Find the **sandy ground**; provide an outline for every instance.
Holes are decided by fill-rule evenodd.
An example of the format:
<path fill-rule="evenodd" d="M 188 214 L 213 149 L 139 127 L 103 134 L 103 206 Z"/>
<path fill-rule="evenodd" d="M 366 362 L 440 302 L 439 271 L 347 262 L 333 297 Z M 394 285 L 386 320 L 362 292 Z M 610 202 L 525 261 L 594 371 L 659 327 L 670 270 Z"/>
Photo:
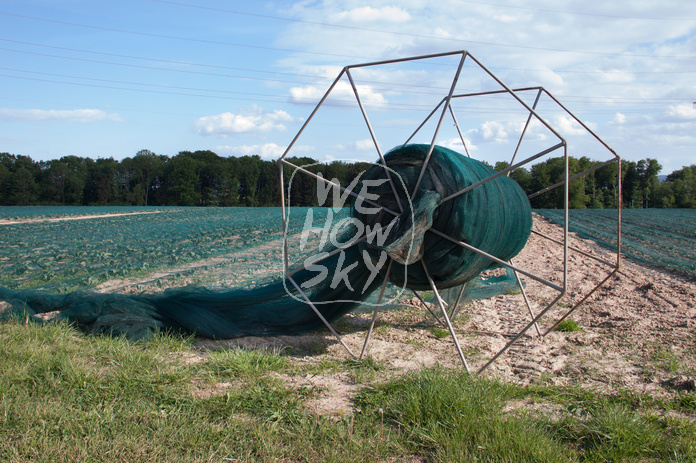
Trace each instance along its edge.
<path fill-rule="evenodd" d="M 103 214 L 95 214 L 76 216 L 46 217 L 16 219 L 0 219 L 0 225 L 5 225 L 29 223 L 50 222 L 57 222 L 75 220 L 86 220 L 98 218 L 133 215 L 150 214 L 159 213 L 163 211 L 146 211 L 142 212 L 117 213 Z"/>
<path fill-rule="evenodd" d="M 577 304 L 613 272 L 611 267 L 580 252 L 569 253 L 567 293 L 539 322 L 541 337 L 531 328 L 481 374 L 524 385 L 533 382 L 589 387 L 608 393 L 618 393 L 625 390 L 659 396 L 673 395 L 676 389 L 693 387 L 696 374 L 696 283 L 693 278 L 640 266 L 624 259 L 619 272 L 612 276 L 569 316 L 581 329 L 573 332 L 548 331 L 557 319 Z M 437 364 L 448 367 L 463 368 L 450 337 L 424 307 L 415 305 L 401 310 L 381 312 L 366 354 L 386 367 L 383 377 Z M 469 366 L 474 373 L 483 366 L 532 320 L 520 293 L 467 303 L 453 323 Z M 231 346 L 284 349 L 298 362 L 318 364 L 325 360 L 342 361 L 350 358 L 350 354 L 327 329 L 307 336 L 264 338 L 245 338 L 223 341 L 199 340 L 201 350 Z M 291 385 L 313 387 L 321 392 L 312 405 L 320 414 L 350 414 L 351 399 L 359 387 L 348 372 L 331 373 L 285 378 Z M 562 247 L 534 233 L 524 250 L 514 261 L 519 268 L 561 286 L 563 278 Z M 361 351 L 370 317 L 366 315 L 347 315 L 334 326 L 355 355 Z M 537 314 L 561 293 L 544 284 L 524 278 L 532 309 Z M 606 261 L 615 262 L 617 256 L 571 234 L 571 246 Z M 562 239 L 561 229 L 536 216 L 534 228 L 543 235 Z"/>
<path fill-rule="evenodd" d="M 540 337 L 533 326 L 481 374 L 523 385 L 536 382 L 585 387 L 612 394 L 628 391 L 662 397 L 674 394 L 676 389 L 696 389 L 696 279 L 639 265 L 624 259 L 618 272 L 611 276 L 613 268 L 602 261 L 616 262 L 616 255 L 572 234 L 569 245 L 578 250 L 569 252 L 566 295 L 539 321 Z M 234 347 L 281 349 L 296 363 L 314 365 L 329 364 L 340 365 L 306 377 L 277 374 L 290 385 L 320 391 L 308 404 L 319 413 L 338 416 L 352 413 L 352 399 L 360 386 L 349 369 L 340 366 L 352 356 L 327 329 L 304 336 L 263 338 L 251 337 L 218 341 L 198 339 L 191 361 L 201 361 L 210 349 Z M 464 368 L 445 327 L 415 298 L 401 310 L 380 311 L 366 354 L 384 367 L 378 376 L 386 378 L 419 368 L 440 365 L 453 368 Z M 467 362 L 474 373 L 486 364 L 531 321 L 522 293 L 517 292 L 465 303 L 453 324 Z M 255 278 L 264 272 L 280 271 L 280 265 L 270 266 L 269 254 L 277 251 L 280 263 L 280 241 L 274 241 L 234 255 L 234 264 L 228 265 L 223 259 L 201 261 L 150 276 L 145 280 L 127 280 L 106 282 L 96 289 L 105 292 L 134 292 L 137 286 L 180 271 L 202 269 L 195 274 L 219 282 L 228 279 L 233 286 Z M 563 254 L 561 246 L 537 234 L 532 234 L 525 249 L 513 260 L 516 267 L 559 286 L 563 286 Z M 334 325 L 351 351 L 360 355 L 371 314 L 349 314 Z M 538 314 L 561 293 L 545 284 L 524 276 L 527 295 L 534 313 Z M 580 329 L 572 332 L 546 331 L 564 314 L 587 298 L 570 316 Z M 534 230 L 559 241 L 563 237 L 560 228 L 535 215 Z M 199 282 L 187 278 L 164 282 L 164 287 Z M 215 394 L 235 385 L 221 384 L 215 386 Z M 209 390 L 199 390 L 200 395 L 214 393 Z"/>

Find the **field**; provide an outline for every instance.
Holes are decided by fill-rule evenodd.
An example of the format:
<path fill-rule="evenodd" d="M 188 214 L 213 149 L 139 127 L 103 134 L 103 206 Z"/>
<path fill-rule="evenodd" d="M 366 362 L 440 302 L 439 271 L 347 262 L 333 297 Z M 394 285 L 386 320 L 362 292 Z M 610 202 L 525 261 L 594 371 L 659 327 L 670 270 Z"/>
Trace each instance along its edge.
<path fill-rule="evenodd" d="M 651 268 L 627 259 L 625 268 L 572 315 L 572 321 L 541 339 L 529 333 L 480 377 L 466 376 L 445 331 L 419 301 L 404 298 L 402 308 L 381 313 L 365 360 L 352 360 L 326 329 L 306 336 L 217 340 L 160 336 L 141 342 L 85 335 L 64 324 L 39 325 L 17 317 L 0 325 L 0 457 L 1 461 L 404 461 L 617 461 L 696 462 L 696 305 L 691 242 L 696 225 L 690 211 L 650 216 L 624 210 L 626 240 L 643 228 L 641 253 L 653 238 L 659 257 L 671 249 L 688 263 L 670 267 L 677 259 L 649 257 Z M 42 209 L 0 208 L 0 286 L 16 289 L 45 289 L 59 293 L 88 288 L 102 292 L 154 292 L 190 284 L 237 287 L 257 284 L 281 272 L 281 227 L 278 209 L 88 208 Z M 454 322 L 468 361 L 478 369 L 528 320 L 520 293 L 512 291 L 490 299 L 469 302 Z M 569 292 L 545 324 L 571 306 L 607 273 L 597 263 L 579 254 L 571 255 Z M 533 237 L 515 263 L 557 279 L 558 250 Z M 360 351 L 370 317 L 358 312 L 342 319 L 336 327 L 352 350 Z M 591 221 L 593 227 L 577 228 L 572 245 L 588 252 L 602 252 L 595 243 L 581 239 L 600 229 L 600 221 L 579 210 L 573 222 Z M 535 230 L 557 235 L 550 211 L 537 211 Z M 536 309 L 553 296 L 529 280 L 526 287 Z M 293 221 L 290 235 L 296 235 L 304 221 Z"/>
<path fill-rule="evenodd" d="M 686 273 L 696 277 L 696 209 L 627 209 L 622 211 L 622 254 L 634 261 Z M 616 210 L 569 210 L 570 230 L 577 233 L 584 238 L 590 239 L 612 250 L 616 250 Z M 560 224 L 563 219 L 563 210 L 537 210 L 536 212 Z"/>

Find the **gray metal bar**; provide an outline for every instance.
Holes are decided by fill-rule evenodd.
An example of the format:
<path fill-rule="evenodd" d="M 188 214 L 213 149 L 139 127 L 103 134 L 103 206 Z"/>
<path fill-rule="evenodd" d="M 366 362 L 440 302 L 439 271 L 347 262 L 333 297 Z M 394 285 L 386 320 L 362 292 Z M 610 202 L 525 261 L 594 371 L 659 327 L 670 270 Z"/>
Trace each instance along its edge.
<path fill-rule="evenodd" d="M 455 315 L 457 315 L 459 311 L 457 309 L 458 305 L 460 302 L 462 296 L 466 288 L 466 283 L 464 283 L 463 285 L 462 283 L 460 290 L 456 299 L 451 309 L 450 314 L 450 319 L 454 319 Z"/>
<path fill-rule="evenodd" d="M 569 220 L 569 185 L 571 183 L 567 180 L 569 177 L 569 157 L 567 145 L 564 145 L 564 160 L 565 164 L 564 169 L 564 176 L 566 180 L 564 187 L 564 216 L 563 239 L 564 244 L 563 249 L 563 288 L 565 293 L 567 286 L 568 264 L 568 260 L 569 252 L 568 254 Z"/>
<path fill-rule="evenodd" d="M 467 156 L 471 157 L 469 150 L 465 141 L 462 133 L 457 119 L 451 104 L 449 106 L 449 110 L 451 115 L 454 122 L 455 127 L 459 135 L 460 139 L 461 140 Z"/>
<path fill-rule="evenodd" d="M 565 291 L 563 291 L 543 310 L 521 331 L 511 340 L 492 358 L 483 366 L 478 370 L 478 375 L 482 372 L 496 360 L 505 352 L 522 336 L 528 331 L 531 326 L 535 324 L 564 296 Z"/>
<path fill-rule="evenodd" d="M 389 262 L 379 296 L 378 301 L 374 309 L 372 318 L 359 358 L 362 359 L 366 351 L 376 320 L 379 309 L 381 305 L 386 286 L 389 280 L 390 275 L 391 267 L 393 260 L 390 258 Z"/>
<path fill-rule="evenodd" d="M 435 294 L 436 299 L 441 310 L 449 331 L 452 337 L 455 347 L 460 358 L 463 363 L 467 373 L 470 373 L 470 369 L 462 351 L 456 334 L 448 316 L 445 308 L 436 286 L 433 281 L 423 260 L 420 261 L 422 265 L 432 289 Z"/>
<path fill-rule="evenodd" d="M 539 282 L 559 291 L 563 291 L 563 288 L 521 269 L 511 265 L 495 256 L 494 256 L 466 243 L 457 240 L 431 227 L 428 231 L 433 233 L 458 245 L 481 255 L 499 264 L 517 271 L 522 274 Z"/>
<path fill-rule="evenodd" d="M 353 358 L 357 358 L 334 329 L 312 302 L 305 293 L 295 281 L 292 277 L 288 277 L 288 278 L 296 289 L 297 289 L 313 310 L 322 321 L 324 324 L 333 334 L 348 352 Z"/>
<path fill-rule="evenodd" d="M 441 105 L 445 103 L 446 99 L 447 98 L 443 98 L 435 107 L 419 126 L 416 129 L 409 138 L 405 141 L 403 145 L 407 145 L 415 136 L 420 130 L 430 119 L 437 111 Z"/>
<path fill-rule="evenodd" d="M 560 143 L 540 152 L 535 155 L 530 157 L 519 163 L 511 166 L 498 172 L 497 173 L 477 182 L 450 195 L 442 199 L 442 203 L 455 198 L 477 187 L 509 172 L 533 160 L 550 153 L 563 146 L 564 146 L 564 142 Z"/>
<path fill-rule="evenodd" d="M 428 153 L 422 165 L 420 173 L 411 195 L 413 202 L 417 195 L 419 187 L 430 159 L 441 127 L 447 110 L 450 104 L 454 90 L 456 86 L 468 53 L 464 53 L 461 59 L 445 102 L 445 107 L 442 112 L 436 126 Z"/>
<path fill-rule="evenodd" d="M 519 139 L 511 160 L 509 164 L 513 165 L 515 160 L 524 137 L 525 136 L 532 118 L 533 114 L 529 113 L 524 127 Z M 535 111 L 541 95 L 541 89 L 539 89 L 536 97 L 532 107 Z M 509 176 L 510 172 L 506 175 Z"/>
<path fill-rule="evenodd" d="M 472 55 L 469 55 L 473 61 L 504 89 L 515 99 L 536 117 L 550 131 L 560 140 L 566 145 L 566 140 L 544 119 L 512 90 L 485 66 Z"/>
<path fill-rule="evenodd" d="M 476 92 L 464 94 L 457 94 L 453 95 L 453 98 L 463 98 L 475 96 L 482 96 L 502 94 L 507 94 L 511 92 L 507 88 L 503 90 L 495 90 L 480 92 Z M 529 87 L 512 89 L 512 91 L 517 93 L 526 91 L 543 89 L 543 87 L 536 86 L 538 87 Z"/>
<path fill-rule="evenodd" d="M 413 294 L 420 300 L 423 305 L 430 313 L 440 324 L 444 325 L 444 324 L 437 315 L 430 308 L 427 302 L 423 300 L 421 296 L 414 290 L 412 289 Z"/>
<path fill-rule="evenodd" d="M 535 315 L 530 302 L 527 296 L 526 291 L 519 275 L 517 271 L 513 270 L 516 280 L 518 287 L 519 287 L 529 313 L 532 319 L 534 319 Z M 533 323 L 539 337 L 543 336 L 542 335 L 540 329 L 537 323 Z M 510 264 L 513 265 L 512 259 L 510 259 Z"/>
<path fill-rule="evenodd" d="M 577 252 L 589 258 L 613 268 L 617 266 L 617 264 L 612 263 L 591 254 L 578 248 L 573 246 L 569 246 L 569 249 L 575 252 Z M 562 246 L 563 242 L 554 238 L 544 234 L 535 230 L 532 230 L 532 233 L 542 237 Z"/>
<path fill-rule="evenodd" d="M 283 234 L 283 257 L 285 270 L 286 274 L 289 270 L 289 259 L 288 248 L 287 231 L 287 227 L 288 227 L 286 214 L 285 195 L 284 178 L 283 169 L 283 165 L 279 163 L 279 174 L 280 184 L 281 204 L 282 224 Z"/>
<path fill-rule="evenodd" d="M 560 318 L 556 322 L 553 326 L 548 329 L 544 334 L 544 336 L 548 335 L 552 331 L 564 320 L 570 315 L 582 304 L 598 289 L 607 281 L 612 277 L 618 272 L 618 268 L 616 268 L 603 280 L 597 285 L 577 303 Z"/>
<path fill-rule="evenodd" d="M 465 55 L 469 53 L 465 50 L 460 50 L 458 51 L 430 54 L 413 57 L 400 58 L 367 63 L 347 66 L 347 68 L 356 68 L 373 66 L 387 64 L 393 64 L 412 61 L 442 57 L 458 55 L 464 54 Z"/>
<path fill-rule="evenodd" d="M 340 80 L 342 76 L 346 71 L 346 68 L 343 68 L 339 74 L 319 101 L 310 115 L 307 119 L 291 142 L 288 146 L 283 154 L 279 159 L 280 162 L 286 157 L 291 149 L 304 131 L 319 109 L 328 97 Z"/>
<path fill-rule="evenodd" d="M 349 70 L 348 69 L 347 75 L 362 114 L 376 148 L 378 155 L 381 160 L 384 167 L 384 170 L 401 213 L 404 209 L 397 191 L 389 169 L 387 168 L 387 164 L 372 126 L 361 100 L 357 87 Z"/>
<path fill-rule="evenodd" d="M 601 139 L 583 122 L 578 118 L 569 110 L 558 100 L 551 94 L 542 87 L 542 89 L 546 95 L 550 98 L 577 122 L 595 138 L 599 142 L 610 152 L 617 158 L 619 158 L 618 154 Z"/>
<path fill-rule="evenodd" d="M 569 182 L 594 171 L 600 168 L 618 161 L 616 159 L 612 159 L 605 162 L 584 171 L 571 177 L 567 181 Z M 551 186 L 545 188 L 529 195 L 528 194 L 528 199 L 531 199 L 549 191 L 563 185 L 566 179 Z"/>

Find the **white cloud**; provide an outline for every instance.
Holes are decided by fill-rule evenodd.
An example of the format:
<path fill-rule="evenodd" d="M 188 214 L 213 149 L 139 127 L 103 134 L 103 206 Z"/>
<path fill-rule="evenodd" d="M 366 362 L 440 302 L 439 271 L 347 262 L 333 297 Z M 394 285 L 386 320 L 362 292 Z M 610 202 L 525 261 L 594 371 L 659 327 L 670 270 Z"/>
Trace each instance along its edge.
<path fill-rule="evenodd" d="M 556 130 L 563 135 L 585 135 L 589 134 L 586 129 L 581 126 L 576 120 L 568 116 L 555 116 L 552 126 Z M 596 125 L 588 122 L 584 122 L 587 127 L 594 131 L 596 129 Z"/>
<path fill-rule="evenodd" d="M 354 146 L 356 150 L 363 151 L 376 150 L 375 145 L 372 139 L 363 139 L 355 142 Z"/>
<path fill-rule="evenodd" d="M 689 65 L 696 41 L 693 25 L 680 19 L 696 16 L 696 5 L 673 0 L 660 3 L 638 2 L 605 3 L 598 7 L 591 3 L 577 4 L 557 12 L 543 10 L 543 5 L 530 5 L 524 10 L 503 10 L 481 3 L 454 6 L 451 2 L 392 2 L 381 0 L 369 1 L 370 8 L 356 8 L 367 4 L 319 0 L 312 2 L 295 2 L 292 8 L 293 17 L 309 21 L 352 25 L 351 21 L 363 21 L 364 29 L 349 30 L 303 24 L 289 25 L 279 32 L 276 43 L 317 55 L 295 53 L 285 57 L 280 64 L 299 71 L 318 64 L 338 66 L 333 72 L 322 75 L 332 77 L 345 65 L 464 49 L 468 50 L 510 88 L 545 87 L 616 151 L 629 159 L 640 159 L 647 152 L 654 156 L 693 156 L 693 146 L 688 148 L 689 130 L 696 134 L 696 111 L 689 100 L 696 90 Z M 360 69 L 361 73 L 373 72 L 366 78 L 355 82 L 372 84 L 371 91 L 389 100 L 389 108 L 401 110 L 398 117 L 407 120 L 431 103 L 426 98 L 450 84 L 444 80 L 455 69 L 443 58 L 438 63 L 400 67 L 396 65 Z M 458 114 L 464 134 L 482 149 L 503 150 L 515 146 L 521 129 L 510 124 L 511 114 L 493 116 L 492 112 L 468 121 Z M 550 105 L 542 98 L 538 109 L 565 138 L 579 137 L 571 143 L 593 143 L 586 130 L 569 118 L 554 119 L 554 112 L 545 112 Z M 463 69 L 458 89 L 474 92 L 499 89 L 498 85 L 468 60 Z M 324 93 L 329 84 L 296 84 L 291 97 L 292 102 L 316 102 Z M 411 17 L 401 24 L 370 22 L 388 5 L 397 5 Z M 530 127 L 523 141 L 539 143 L 556 138 L 545 129 Z M 424 76 L 400 78 L 397 73 L 413 73 L 423 70 Z M 679 133 L 673 144 L 669 146 L 663 137 L 670 133 Z M 337 93 L 337 98 L 355 100 L 351 93 Z M 377 32 L 370 29 L 397 32 L 413 31 L 413 35 Z M 683 98 L 685 104 L 668 107 Z M 342 141 L 347 150 L 351 145 L 349 141 Z M 443 139 L 449 139 L 450 133 L 443 133 Z"/>
<path fill-rule="evenodd" d="M 438 145 L 443 146 L 466 156 L 467 151 L 471 153 L 479 149 L 478 147 L 472 143 L 472 141 L 466 137 L 463 138 L 466 144 L 466 148 L 460 138 L 451 138 L 446 140 L 442 140 L 438 141 Z"/>
<path fill-rule="evenodd" d="M 502 22 L 509 23 L 517 21 L 518 19 L 517 17 L 503 14 L 504 15 L 497 15 L 493 18 Z"/>
<path fill-rule="evenodd" d="M 669 107 L 666 112 L 666 116 L 671 119 L 675 121 L 692 121 L 696 120 L 696 108 L 691 104 L 683 104 L 681 105 L 673 105 Z"/>
<path fill-rule="evenodd" d="M 483 123 L 477 131 L 478 135 L 486 142 L 503 143 L 508 143 L 509 134 L 505 127 L 501 123 L 494 121 L 488 121 Z"/>
<path fill-rule="evenodd" d="M 281 110 L 276 110 L 272 112 L 265 112 L 260 108 L 255 106 L 249 111 L 239 114 L 235 114 L 228 112 L 216 115 L 200 117 L 194 124 L 194 129 L 199 135 L 208 136 L 216 136 L 224 138 L 239 133 L 258 132 L 283 131 L 287 129 L 285 124 L 297 121 L 286 112 Z"/>
<path fill-rule="evenodd" d="M 296 103 L 313 103 L 320 99 L 326 91 L 317 87 L 311 86 L 306 86 L 304 87 L 294 87 L 290 88 L 289 92 L 290 96 L 290 100 Z"/>
<path fill-rule="evenodd" d="M 380 8 L 375 8 L 368 6 L 364 6 L 341 12 L 333 16 L 335 22 L 339 23 L 346 21 L 362 23 L 369 22 L 377 22 L 402 23 L 410 20 L 411 16 L 408 12 L 400 8 L 392 6 L 388 6 Z"/>
<path fill-rule="evenodd" d="M 286 147 L 281 146 L 274 143 L 264 143 L 266 144 L 233 146 L 227 145 L 220 145 L 213 148 L 213 151 L 219 154 L 239 156 L 249 156 L 258 155 L 264 159 L 277 159 L 285 152 Z"/>
<path fill-rule="evenodd" d="M 618 70 L 614 70 L 606 71 L 600 75 L 603 81 L 609 83 L 624 84 L 632 82 L 635 80 L 635 76 L 630 72 L 623 70 Z"/>
<path fill-rule="evenodd" d="M 327 88 L 320 88 L 313 86 L 306 86 L 302 87 L 292 87 L 289 91 L 289 100 L 293 103 L 305 104 L 309 103 L 314 104 L 325 94 Z M 352 86 L 347 82 L 339 81 L 333 89 L 327 100 L 344 105 L 357 102 Z M 387 98 L 381 93 L 374 90 L 373 86 L 369 85 L 356 85 L 361 102 L 366 105 L 382 105 L 388 103 Z"/>
<path fill-rule="evenodd" d="M 20 109 L 0 108 L 0 119 L 10 121 L 52 122 L 79 122 L 84 123 L 102 121 L 114 121 L 119 122 L 123 120 L 119 114 L 115 113 L 110 114 L 100 110 L 92 109 L 58 110 L 24 109 Z"/>

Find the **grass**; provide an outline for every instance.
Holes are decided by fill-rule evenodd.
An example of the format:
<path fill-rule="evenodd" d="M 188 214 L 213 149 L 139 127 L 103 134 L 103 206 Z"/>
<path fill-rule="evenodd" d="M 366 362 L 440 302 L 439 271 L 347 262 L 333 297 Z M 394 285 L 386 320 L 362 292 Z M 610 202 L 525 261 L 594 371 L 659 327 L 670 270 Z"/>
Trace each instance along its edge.
<path fill-rule="evenodd" d="M 556 331 L 565 332 L 575 332 L 583 330 L 574 320 L 570 319 L 563 319 L 558 325 L 555 329 Z"/>
<path fill-rule="evenodd" d="M 217 350 L 200 352 L 189 338 L 161 335 L 146 341 L 129 342 L 121 338 L 84 336 L 65 324 L 36 325 L 13 321 L 0 324 L 0 462 L 92 461 L 97 462 L 128 461 L 242 461 L 246 462 L 289 461 L 325 462 L 410 461 L 419 457 L 422 461 L 551 462 L 696 462 L 695 393 L 676 393 L 673 400 L 659 402 L 629 394 L 608 397 L 589 390 L 537 385 L 523 387 L 467 376 L 462 370 L 424 369 L 397 378 L 373 358 L 339 363 L 328 360 L 310 369 L 280 351 Z M 361 388 L 355 400 L 355 413 L 339 417 L 316 416 L 307 404 L 318 392 L 286 381 L 282 378 L 337 371 L 349 371 Z M 544 404 L 550 412 L 533 412 L 528 403 Z"/>
<path fill-rule="evenodd" d="M 450 336 L 450 332 L 448 330 L 437 327 L 432 327 L 427 330 L 432 334 L 437 338 L 440 339 Z"/>

